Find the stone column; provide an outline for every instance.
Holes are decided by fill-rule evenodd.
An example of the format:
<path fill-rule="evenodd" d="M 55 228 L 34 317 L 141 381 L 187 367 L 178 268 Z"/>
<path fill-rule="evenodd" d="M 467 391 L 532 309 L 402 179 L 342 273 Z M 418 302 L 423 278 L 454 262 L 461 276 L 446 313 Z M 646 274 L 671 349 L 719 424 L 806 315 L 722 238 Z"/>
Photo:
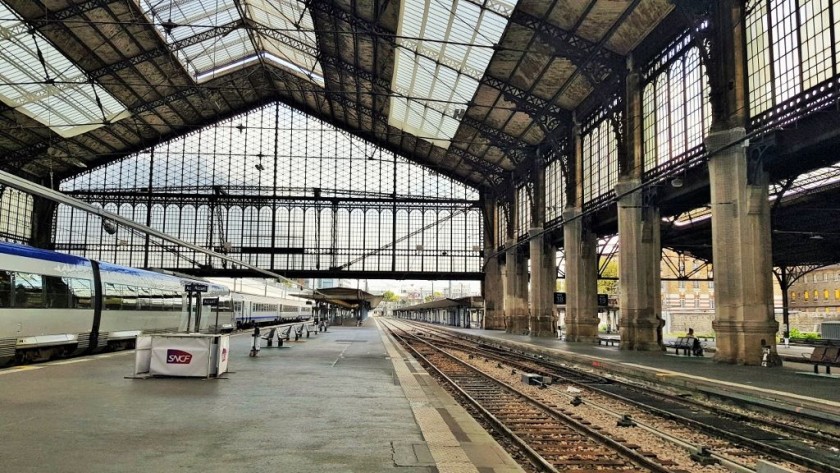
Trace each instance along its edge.
<path fill-rule="evenodd" d="M 502 267 L 499 261 L 499 257 L 495 255 L 498 246 L 497 242 L 498 210 L 495 198 L 484 196 L 483 208 L 484 222 L 484 264 L 483 268 L 484 276 L 482 283 L 482 295 L 484 299 L 485 306 L 484 329 L 505 330 L 504 312 L 504 289 Z"/>
<path fill-rule="evenodd" d="M 778 323 L 774 317 L 772 281 L 772 254 L 768 192 L 769 175 L 757 164 L 749 165 L 744 147 L 740 143 L 723 149 L 727 145 L 744 139 L 746 131 L 742 128 L 711 132 L 706 141 L 706 148 L 712 153 L 709 163 L 712 215 L 712 233 L 715 291 L 715 319 L 712 325 L 716 335 L 715 361 L 759 366 L 762 359 L 762 346 L 767 345 L 775 353 L 775 336 L 778 330 Z"/>
<path fill-rule="evenodd" d="M 662 328 L 664 324 L 659 311 L 661 293 L 660 274 L 661 251 L 659 213 L 655 207 L 645 205 L 642 190 L 630 191 L 640 186 L 641 180 L 621 177 L 616 187 L 616 192 L 619 197 L 618 208 L 618 218 L 620 245 L 619 258 L 619 279 L 620 293 L 619 304 L 622 314 L 620 325 L 621 349 L 659 351 L 663 349 L 662 338 Z"/>
<path fill-rule="evenodd" d="M 507 332 L 515 334 L 529 334 L 528 297 L 528 278 L 527 261 L 521 249 L 515 245 L 516 240 L 510 239 L 507 243 L 506 260 L 505 264 L 506 270 L 505 299 L 504 305 L 507 322 Z"/>
<path fill-rule="evenodd" d="M 597 314 L 597 241 L 595 235 L 586 228 L 581 218 L 577 218 L 581 212 L 579 208 L 567 208 L 564 212 L 564 247 L 566 258 L 566 284 L 567 290 L 565 324 L 566 328 L 566 337 L 567 341 L 590 342 L 596 340 L 599 320 Z"/>
<path fill-rule="evenodd" d="M 556 337 L 553 296 L 556 285 L 556 250 L 551 242 L 546 239 L 544 235 L 540 235 L 542 227 L 531 227 L 530 254 L 531 271 L 530 286 L 530 319 L 531 335 L 539 337 Z"/>

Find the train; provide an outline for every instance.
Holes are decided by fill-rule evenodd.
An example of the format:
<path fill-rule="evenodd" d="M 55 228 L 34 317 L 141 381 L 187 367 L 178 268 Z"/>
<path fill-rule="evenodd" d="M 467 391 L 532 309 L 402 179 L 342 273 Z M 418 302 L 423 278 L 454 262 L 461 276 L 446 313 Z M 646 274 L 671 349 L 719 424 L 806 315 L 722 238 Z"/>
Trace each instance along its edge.
<path fill-rule="evenodd" d="M 233 293 L 225 286 L 197 279 L 121 266 L 13 243 L 0 242 L 0 366 L 46 360 L 96 352 L 133 348 L 137 335 L 189 331 L 214 332 L 311 318 L 311 301 L 292 297 L 275 298 Z M 206 289 L 200 297 L 187 295 L 186 285 L 199 285 Z"/>

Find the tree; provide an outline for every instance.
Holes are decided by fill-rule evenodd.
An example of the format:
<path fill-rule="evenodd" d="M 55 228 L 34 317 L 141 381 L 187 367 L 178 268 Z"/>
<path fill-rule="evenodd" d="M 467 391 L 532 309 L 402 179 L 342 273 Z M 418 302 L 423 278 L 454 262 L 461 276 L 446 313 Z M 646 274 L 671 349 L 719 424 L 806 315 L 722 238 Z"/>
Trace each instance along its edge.
<path fill-rule="evenodd" d="M 615 279 L 599 279 L 597 285 L 597 292 L 602 294 L 615 295 L 618 293 L 618 281 Z M 610 259 L 606 264 L 602 272 L 601 277 L 610 278 L 618 278 L 618 262 L 614 259 Z"/>
<path fill-rule="evenodd" d="M 392 291 L 388 290 L 384 292 L 383 296 L 383 300 L 386 302 L 395 302 L 399 301 L 399 297 Z"/>

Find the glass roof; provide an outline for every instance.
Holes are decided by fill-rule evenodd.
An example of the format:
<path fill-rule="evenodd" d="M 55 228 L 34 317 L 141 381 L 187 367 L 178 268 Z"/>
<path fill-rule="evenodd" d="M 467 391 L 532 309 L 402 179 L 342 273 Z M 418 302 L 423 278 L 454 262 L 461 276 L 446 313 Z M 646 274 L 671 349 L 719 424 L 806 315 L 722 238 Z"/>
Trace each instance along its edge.
<path fill-rule="evenodd" d="M 505 5 L 505 8 L 493 8 L 498 14 L 469 0 L 405 0 L 402 4 L 392 88 L 397 94 L 390 99 L 389 124 L 445 148 L 449 145 L 457 130 L 463 112 L 474 95 L 493 54 L 492 46 L 498 43 L 507 25 L 507 13 L 513 10 L 517 0 L 496 0 L 493 4 Z"/>
<path fill-rule="evenodd" d="M 99 85 L 89 82 L 84 73 L 39 33 L 32 33 L 16 13 L 0 3 L 0 75 L 0 98 L 4 103 L 48 127 L 61 136 L 67 138 L 83 133 L 128 116 L 125 107 Z M 39 57 L 38 50 L 43 58 L 43 63 Z M 97 102 L 97 96 L 102 107 Z"/>
<path fill-rule="evenodd" d="M 186 70 L 198 82 L 210 79 L 260 60 L 270 61 L 300 76 L 323 86 L 323 74 L 317 59 L 317 42 L 311 15 L 298 0 L 137 0 L 149 20 L 154 23 L 165 40 L 170 44 L 210 31 L 217 27 L 243 21 L 243 17 L 256 24 L 251 30 L 255 37 L 253 43 L 246 27 L 238 28 L 227 34 L 214 36 L 176 51 L 177 57 Z"/>

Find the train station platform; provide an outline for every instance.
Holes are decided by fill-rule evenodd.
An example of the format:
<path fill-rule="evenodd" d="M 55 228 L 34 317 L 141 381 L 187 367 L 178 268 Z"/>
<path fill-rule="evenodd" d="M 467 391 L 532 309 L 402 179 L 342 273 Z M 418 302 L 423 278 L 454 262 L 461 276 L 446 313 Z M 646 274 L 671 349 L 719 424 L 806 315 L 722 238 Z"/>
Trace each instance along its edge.
<path fill-rule="evenodd" d="M 676 356 L 673 348 L 665 352 L 643 352 L 620 350 L 616 347 L 586 343 L 568 342 L 553 338 L 541 338 L 511 334 L 501 331 L 436 326 L 461 333 L 482 337 L 491 342 L 563 359 L 602 372 L 609 372 L 653 383 L 668 384 L 676 388 L 703 392 L 711 396 L 720 393 L 745 403 L 764 405 L 813 414 L 840 422 L 840 376 L 813 376 L 813 364 L 784 362 L 782 367 L 768 367 L 721 364 L 713 362 L 711 352 L 702 357 Z M 807 348 L 779 346 L 779 353 L 789 359 L 800 358 Z M 826 368 L 821 367 L 819 372 L 824 373 Z"/>
<path fill-rule="evenodd" d="M 218 379 L 159 378 L 130 379 L 134 365 L 133 350 L 0 370 L 0 424 L 3 434 L 0 450 L 3 471 L 26 472 L 222 472 L 387 472 L 408 473 L 455 472 L 510 473 L 522 471 L 500 446 L 407 354 L 379 329 L 375 321 L 369 319 L 363 327 L 330 327 L 329 331 L 277 348 L 263 347 L 258 358 L 248 358 L 251 336 L 244 334 L 231 337 L 230 373 Z"/>

